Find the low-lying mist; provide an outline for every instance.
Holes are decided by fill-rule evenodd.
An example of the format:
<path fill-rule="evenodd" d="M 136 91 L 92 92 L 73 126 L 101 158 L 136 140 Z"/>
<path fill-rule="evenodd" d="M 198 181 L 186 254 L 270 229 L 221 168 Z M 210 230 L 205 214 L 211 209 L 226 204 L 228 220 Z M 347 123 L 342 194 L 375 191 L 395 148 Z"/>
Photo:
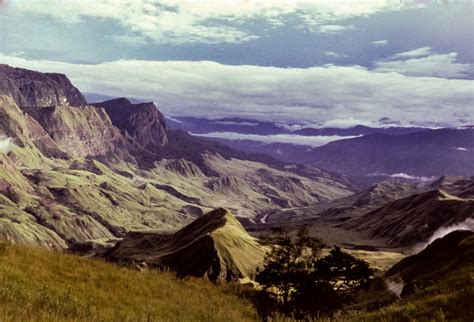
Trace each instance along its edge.
<path fill-rule="evenodd" d="M 433 235 L 429 238 L 427 242 L 416 245 L 410 253 L 415 254 L 423 250 L 430 244 L 437 239 L 441 238 L 450 233 L 457 230 L 465 230 L 474 231 L 474 218 L 468 218 L 464 221 L 445 227 L 441 227 L 433 233 Z"/>
<path fill-rule="evenodd" d="M 12 138 L 8 138 L 3 136 L 0 136 L 0 153 L 7 153 L 11 150 L 13 142 L 13 140 Z"/>

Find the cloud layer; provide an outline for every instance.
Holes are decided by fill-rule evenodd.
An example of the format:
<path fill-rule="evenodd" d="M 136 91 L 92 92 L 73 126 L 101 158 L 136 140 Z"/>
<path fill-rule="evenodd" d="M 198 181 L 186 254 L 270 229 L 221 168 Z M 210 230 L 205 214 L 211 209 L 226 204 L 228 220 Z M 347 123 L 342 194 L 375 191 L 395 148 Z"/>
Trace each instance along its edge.
<path fill-rule="evenodd" d="M 423 47 L 407 52 L 405 52 L 394 55 L 391 60 L 376 62 L 377 72 L 395 72 L 411 76 L 427 76 L 451 78 L 464 78 L 470 74 L 473 70 L 472 64 L 461 64 L 456 61 L 458 54 L 454 52 L 443 54 L 432 53 L 431 47 Z"/>
<path fill-rule="evenodd" d="M 212 133 L 200 134 L 193 134 L 193 135 L 205 137 L 226 139 L 233 140 L 247 140 L 260 142 L 269 144 L 270 143 L 287 143 L 297 145 L 301 145 L 314 147 L 318 147 L 326 144 L 330 142 L 342 139 L 346 139 L 353 138 L 353 136 L 307 136 L 287 134 L 264 135 L 250 134 L 244 134 L 232 132 L 210 132 Z"/>
<path fill-rule="evenodd" d="M 213 1 L 200 0 L 190 1 L 168 0 L 90 0 L 74 1 L 52 0 L 29 0 L 25 1 L 14 1 L 14 9 L 27 14 L 46 15 L 66 23 L 80 23 L 85 21 L 89 18 L 109 19 L 117 22 L 135 35 L 143 36 L 152 41 L 159 42 L 190 43 L 237 43 L 252 40 L 259 36 L 242 27 L 243 23 L 257 20 L 266 24 L 271 28 L 290 24 L 285 20 L 291 15 L 291 24 L 309 31 L 333 34 L 351 28 L 337 23 L 349 18 L 372 15 L 379 12 L 396 10 L 417 4 L 386 0 L 377 0 L 364 2 L 323 0 L 309 1 L 285 1 L 239 0 Z M 127 42 L 131 38 L 124 38 Z"/>
<path fill-rule="evenodd" d="M 206 61 L 193 62 L 185 61 L 154 61 L 122 60 L 91 65 L 29 60 L 18 57 L 0 55 L 0 62 L 40 71 L 66 73 L 83 92 L 100 93 L 117 97 L 125 96 L 154 101 L 168 116 L 227 117 L 253 118 L 283 123 L 300 123 L 348 126 L 357 124 L 376 125 L 388 118 L 401 125 L 457 125 L 474 124 L 474 114 L 471 110 L 474 102 L 472 80 L 431 77 L 414 77 L 395 72 L 380 72 L 357 66 L 340 66 L 328 65 L 309 68 L 284 68 L 253 66 L 232 66 Z"/>

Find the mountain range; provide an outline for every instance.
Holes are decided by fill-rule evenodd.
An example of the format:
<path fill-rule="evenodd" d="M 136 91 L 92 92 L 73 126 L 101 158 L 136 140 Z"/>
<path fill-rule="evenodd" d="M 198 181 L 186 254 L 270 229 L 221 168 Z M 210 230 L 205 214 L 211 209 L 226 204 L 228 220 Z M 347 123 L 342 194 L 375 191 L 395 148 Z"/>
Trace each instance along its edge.
<path fill-rule="evenodd" d="M 400 135 L 374 134 L 356 138 L 331 142 L 326 145 L 309 151 L 304 162 L 314 164 L 332 170 L 338 169 L 339 173 L 350 173 L 355 176 L 366 175 L 378 175 L 404 173 L 414 176 L 440 176 L 444 174 L 453 175 L 472 175 L 474 171 L 474 129 L 467 128 L 463 129 L 448 129 L 428 130 Z"/>
<path fill-rule="evenodd" d="M 384 127 L 376 128 L 359 125 L 347 128 L 305 128 L 293 130 L 280 124 L 247 119 L 229 118 L 212 120 L 187 117 L 180 117 L 170 123 L 172 127 L 178 128 L 229 146 L 237 150 L 249 153 L 263 153 L 286 162 L 311 165 L 344 174 L 358 181 L 374 183 L 395 176 L 414 179 L 438 177 L 442 175 L 472 175 L 474 171 L 474 127 L 428 129 L 420 127 Z"/>
<path fill-rule="evenodd" d="M 245 153 L 224 145 L 191 135 L 182 130 L 170 128 L 166 119 L 153 103 L 133 103 L 123 97 L 89 105 L 82 94 L 64 75 L 41 73 L 2 65 L 0 83 L 0 132 L 9 142 L 10 150 L 0 154 L 0 201 L 1 209 L 0 232 L 3 238 L 19 242 L 32 242 L 55 248 L 75 247 L 92 241 L 98 245 L 123 238 L 128 232 L 152 229 L 178 229 L 214 209 L 223 207 L 232 211 L 244 226 L 257 233 L 287 222 L 291 226 L 309 224 L 330 241 L 356 245 L 374 245 L 378 247 L 411 247 L 427 238 L 440 227 L 460 222 L 472 216 L 472 178 L 442 176 L 439 180 L 419 183 L 395 181 L 378 183 L 368 189 L 355 182 L 350 177 L 372 173 L 410 172 L 413 168 L 425 175 L 434 175 L 437 169 L 457 169 L 458 175 L 471 171 L 472 165 L 469 161 L 474 141 L 468 141 L 473 129 L 450 129 L 417 131 L 406 134 L 371 134 L 353 139 L 336 141 L 307 152 L 331 172 L 315 166 L 284 162 L 263 154 Z M 387 164 L 376 160 L 387 156 L 387 149 L 393 152 L 393 167 L 387 170 Z M 447 153 L 438 153 L 439 148 L 465 157 L 453 158 Z M 369 152 L 375 146 L 375 154 Z M 462 146 L 465 150 L 453 149 Z"/>
<path fill-rule="evenodd" d="M 302 206 L 349 195 L 358 187 L 344 177 L 314 167 L 293 165 L 279 161 L 267 156 L 242 153 L 220 144 L 194 137 L 182 131 L 169 129 L 163 116 L 153 103 L 133 104 L 126 99 L 116 99 L 89 106 L 81 93 L 71 83 L 65 75 L 41 73 L 2 65 L 0 69 L 0 134 L 12 142 L 8 153 L 0 154 L 1 169 L 0 174 L 0 235 L 5 239 L 20 242 L 32 242 L 51 247 L 63 248 L 82 241 L 121 238 L 130 230 L 179 228 L 206 212 L 219 207 L 228 207 L 242 220 L 252 222 L 261 210 L 293 206 Z"/>
<path fill-rule="evenodd" d="M 384 134 L 395 135 L 408 134 L 424 130 L 427 128 L 413 126 L 409 127 L 392 126 L 388 127 L 371 127 L 362 125 L 358 125 L 346 128 L 328 127 L 322 127 L 316 128 L 298 124 L 290 124 L 235 117 L 217 118 L 213 119 L 184 116 L 180 116 L 167 119 L 171 127 L 184 130 L 192 133 L 203 134 L 217 132 L 230 132 L 242 134 L 274 135 L 279 134 L 289 134 L 305 136 L 339 136 L 343 137 L 360 136 L 379 133 Z M 93 100 L 99 97 L 95 95 L 87 97 Z"/>

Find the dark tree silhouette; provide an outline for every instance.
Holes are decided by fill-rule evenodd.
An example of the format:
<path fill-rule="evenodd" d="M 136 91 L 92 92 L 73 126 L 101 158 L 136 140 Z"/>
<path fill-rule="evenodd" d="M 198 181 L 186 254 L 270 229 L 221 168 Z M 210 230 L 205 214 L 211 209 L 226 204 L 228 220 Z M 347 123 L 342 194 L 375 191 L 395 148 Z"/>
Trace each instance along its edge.
<path fill-rule="evenodd" d="M 365 286 L 374 272 L 368 263 L 345 252 L 344 253 L 337 245 L 330 253 L 328 256 L 318 260 L 314 263 L 313 276 L 314 280 L 324 282 L 329 282 L 338 293 L 349 293 L 355 289 Z"/>
<path fill-rule="evenodd" d="M 307 228 L 304 228 L 298 232 L 296 239 L 292 239 L 287 232 L 282 232 L 276 244 L 266 256 L 264 267 L 257 273 L 256 280 L 267 291 L 276 296 L 278 302 L 281 302 L 284 308 L 288 306 L 291 299 L 292 293 L 296 291 L 311 273 L 313 264 L 320 251 L 322 244 L 320 240 L 309 236 Z"/>
<path fill-rule="evenodd" d="M 262 287 L 263 291 L 259 292 L 254 302 L 260 315 L 265 318 L 277 311 L 281 313 L 299 318 L 324 315 L 335 311 L 341 308 L 344 301 L 349 300 L 351 292 L 367 283 L 373 273 L 368 263 L 342 251 L 339 247 L 335 247 L 328 256 L 318 259 L 322 244 L 321 240 L 309 236 L 307 229 L 301 229 L 295 238 L 291 238 L 288 233 L 281 232 L 277 243 L 267 255 L 263 268 L 257 273 L 256 280 Z"/>

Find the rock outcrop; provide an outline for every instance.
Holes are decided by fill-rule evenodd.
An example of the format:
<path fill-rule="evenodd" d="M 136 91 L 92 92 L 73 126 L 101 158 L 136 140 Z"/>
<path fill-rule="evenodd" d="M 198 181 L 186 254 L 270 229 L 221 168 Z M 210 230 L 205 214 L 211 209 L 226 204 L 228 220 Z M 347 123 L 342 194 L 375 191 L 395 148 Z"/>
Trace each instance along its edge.
<path fill-rule="evenodd" d="M 168 142 L 168 129 L 163 115 L 153 103 L 148 103 L 132 104 L 127 98 L 119 98 L 99 103 L 95 103 L 94 106 L 103 107 L 115 126 L 122 130 L 127 132 L 142 148 L 155 152 Z"/>
<path fill-rule="evenodd" d="M 68 78 L 64 74 L 50 73 L 42 73 L 19 68 L 13 68 L 7 65 L 0 64 L 0 94 L 10 95 L 19 107 L 44 107 L 58 105 L 83 106 L 87 104 L 86 100 L 77 88 L 73 86 Z"/>

